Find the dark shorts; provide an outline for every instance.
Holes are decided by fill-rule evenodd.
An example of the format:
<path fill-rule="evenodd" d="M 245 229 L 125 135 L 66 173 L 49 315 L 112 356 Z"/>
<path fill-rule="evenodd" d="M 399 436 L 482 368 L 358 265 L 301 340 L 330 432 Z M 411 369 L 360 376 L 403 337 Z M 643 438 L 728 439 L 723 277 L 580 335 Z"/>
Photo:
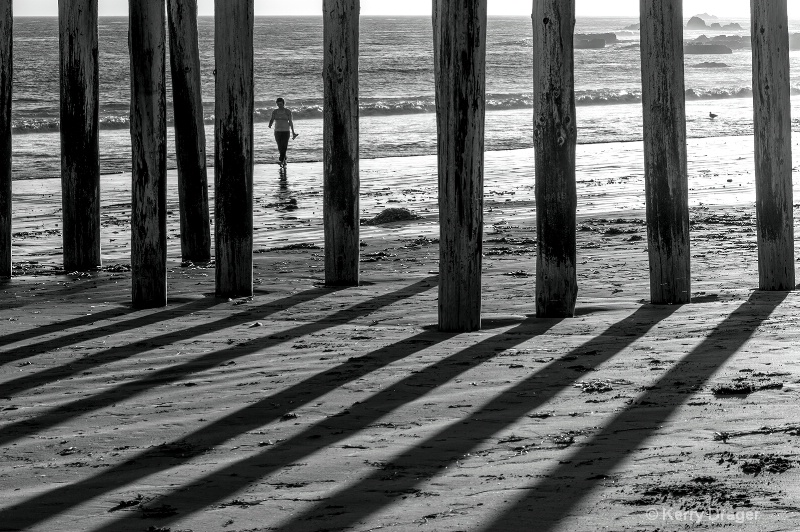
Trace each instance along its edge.
<path fill-rule="evenodd" d="M 283 163 L 286 159 L 286 153 L 290 136 L 290 131 L 274 131 L 275 139 L 278 146 L 280 156 L 279 159 Z"/>

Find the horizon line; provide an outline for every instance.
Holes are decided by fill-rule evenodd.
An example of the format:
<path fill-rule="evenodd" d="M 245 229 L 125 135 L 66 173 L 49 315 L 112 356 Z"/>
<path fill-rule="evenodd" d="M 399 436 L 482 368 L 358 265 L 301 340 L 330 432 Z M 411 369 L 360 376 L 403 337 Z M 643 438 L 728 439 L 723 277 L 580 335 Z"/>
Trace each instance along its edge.
<path fill-rule="evenodd" d="M 262 14 L 254 15 L 255 18 L 263 18 L 267 17 L 284 18 L 288 17 L 297 18 L 322 18 L 322 13 L 318 14 Z M 636 19 L 640 19 L 639 15 L 576 15 L 576 19 L 617 19 L 621 18 Z M 380 18 L 417 18 L 431 16 L 427 14 L 400 14 L 396 15 L 378 14 L 363 14 L 359 17 Z M 516 18 L 530 18 L 529 14 L 489 14 L 487 18 L 507 18 L 511 17 Z M 36 15 L 26 14 L 21 15 L 14 15 L 14 18 L 58 18 L 57 14 Z M 112 14 L 110 15 L 99 15 L 99 18 L 129 18 L 129 14 Z M 750 16 L 731 16 L 727 17 L 715 17 L 725 20 L 737 20 L 750 19 Z M 216 16 L 213 14 L 201 14 L 197 17 L 212 18 Z M 696 15 L 682 17 L 685 19 L 690 19 Z M 800 20 L 800 18 L 790 18 L 790 20 Z"/>

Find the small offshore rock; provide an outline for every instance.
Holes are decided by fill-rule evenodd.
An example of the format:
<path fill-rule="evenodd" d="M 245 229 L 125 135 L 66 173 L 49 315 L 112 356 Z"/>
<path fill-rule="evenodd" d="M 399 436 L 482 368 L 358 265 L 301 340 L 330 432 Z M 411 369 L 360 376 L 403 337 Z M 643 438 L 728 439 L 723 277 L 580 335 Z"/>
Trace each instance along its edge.
<path fill-rule="evenodd" d="M 405 208 L 386 208 L 373 218 L 367 218 L 361 219 L 361 225 L 378 225 L 395 222 L 418 220 L 420 216 L 413 213 L 409 210 Z"/>

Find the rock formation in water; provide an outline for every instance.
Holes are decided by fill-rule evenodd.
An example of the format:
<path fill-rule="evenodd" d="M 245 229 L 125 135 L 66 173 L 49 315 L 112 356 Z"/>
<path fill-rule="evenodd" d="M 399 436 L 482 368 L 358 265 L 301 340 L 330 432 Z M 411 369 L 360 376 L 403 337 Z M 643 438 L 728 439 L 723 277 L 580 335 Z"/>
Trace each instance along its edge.
<path fill-rule="evenodd" d="M 743 30 L 741 25 L 735 22 L 728 23 L 723 25 L 718 22 L 712 22 L 710 26 L 707 24 L 707 20 L 717 18 L 704 13 L 705 14 L 692 16 L 687 23 L 686 29 L 695 30 L 712 30 L 723 31 L 727 30 L 732 31 Z"/>
<path fill-rule="evenodd" d="M 731 54 L 733 53 L 732 49 L 724 45 L 718 44 L 686 44 L 684 47 L 684 53 L 688 55 L 709 54 Z"/>

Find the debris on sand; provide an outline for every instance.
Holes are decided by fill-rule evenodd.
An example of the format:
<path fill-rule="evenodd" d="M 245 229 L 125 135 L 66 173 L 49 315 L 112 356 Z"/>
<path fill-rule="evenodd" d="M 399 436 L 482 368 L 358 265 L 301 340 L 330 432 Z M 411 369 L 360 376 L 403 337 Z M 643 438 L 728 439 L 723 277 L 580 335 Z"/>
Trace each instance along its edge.
<path fill-rule="evenodd" d="M 177 509 L 169 505 L 163 504 L 159 506 L 146 506 L 153 499 L 150 497 L 145 498 L 142 494 L 138 494 L 135 498 L 128 500 L 122 500 L 115 506 L 107 511 L 113 512 L 125 509 L 130 509 L 137 510 L 142 518 L 147 519 L 170 517 L 178 513 Z M 163 532 L 165 529 L 167 532 L 171 529 L 157 528 L 152 526 L 146 530 L 149 532 Z"/>
<path fill-rule="evenodd" d="M 131 268 L 130 264 L 124 263 L 126 264 L 114 264 L 101 267 L 103 272 L 114 273 L 121 273 L 130 272 Z"/>
<path fill-rule="evenodd" d="M 136 498 L 128 500 L 121 500 L 117 505 L 112 508 L 107 511 L 109 512 L 114 512 L 123 509 L 132 507 L 137 506 L 144 502 L 144 498 L 142 494 L 138 494 Z"/>
<path fill-rule="evenodd" d="M 746 474 L 751 474 L 756 476 L 762 473 L 781 474 L 795 467 L 798 461 L 775 454 L 765 454 L 761 453 L 746 455 L 748 454 L 735 455 L 728 451 L 719 453 L 719 459 L 715 458 L 717 453 L 710 453 L 705 457 L 715 459 L 718 465 L 724 465 L 729 469 L 732 465 L 737 466 Z"/>
<path fill-rule="evenodd" d="M 499 243 L 512 245 L 525 246 L 536 245 L 536 239 L 526 238 L 519 238 L 503 236 L 504 237 L 487 239 L 486 242 L 489 243 Z"/>
<path fill-rule="evenodd" d="M 140 504 L 139 508 L 141 512 L 141 517 L 146 519 L 155 518 L 162 518 L 172 516 L 178 513 L 177 509 L 169 505 L 165 505 L 150 507 L 146 507 Z"/>
<path fill-rule="evenodd" d="M 573 435 L 568 433 L 564 433 L 556 436 L 551 439 L 555 445 L 566 447 L 571 445 L 576 441 Z"/>
<path fill-rule="evenodd" d="M 738 382 L 730 384 L 720 384 L 713 386 L 712 393 L 716 396 L 747 395 L 757 390 L 756 387 L 752 383 L 744 382 Z"/>
<path fill-rule="evenodd" d="M 396 222 L 409 221 L 421 219 L 421 216 L 415 214 L 405 208 L 386 208 L 373 218 L 361 218 L 361 225 L 366 225 L 370 226 Z"/>
<path fill-rule="evenodd" d="M 590 381 L 582 381 L 576 384 L 576 386 L 581 388 L 583 393 L 602 393 L 614 390 L 610 381 L 598 380 L 592 380 Z"/>
<path fill-rule="evenodd" d="M 390 260 L 397 256 L 396 254 L 392 254 L 385 250 L 386 251 L 379 251 L 370 253 L 366 253 L 361 255 L 360 262 L 377 262 L 383 260 Z"/>
<path fill-rule="evenodd" d="M 253 251 L 253 253 L 261 253 L 277 251 L 283 251 L 300 250 L 311 249 L 315 250 L 322 249 L 321 247 L 313 243 L 305 242 L 290 244 L 283 246 L 273 247 L 267 248 L 263 248 Z"/>
<path fill-rule="evenodd" d="M 438 238 L 429 238 L 422 235 L 417 238 L 412 240 L 400 240 L 407 243 L 403 246 L 407 249 L 416 249 L 422 246 L 426 246 L 440 243 Z"/>
<path fill-rule="evenodd" d="M 760 390 L 779 389 L 783 389 L 783 383 L 777 382 L 768 382 L 761 384 L 741 380 L 728 384 L 719 384 L 712 387 L 712 393 L 716 396 L 727 396 L 748 395 Z"/>
<path fill-rule="evenodd" d="M 513 255 L 517 255 L 532 254 L 537 252 L 536 248 L 530 247 L 514 247 L 502 246 L 500 247 L 488 248 L 484 250 L 483 255 L 486 256 Z"/>
<path fill-rule="evenodd" d="M 242 508 L 247 508 L 261 504 L 262 501 L 259 500 L 247 501 L 238 498 L 228 502 L 219 504 L 219 508 L 224 508 L 234 506 Z"/>
<path fill-rule="evenodd" d="M 726 442 L 731 438 L 750 435 L 763 434 L 786 433 L 792 435 L 800 435 L 800 425 L 794 424 L 787 424 L 789 425 L 777 426 L 764 426 L 757 429 L 740 431 L 720 431 L 714 432 L 713 440 Z"/>
<path fill-rule="evenodd" d="M 746 474 L 750 474 L 757 475 L 763 472 L 778 474 L 783 473 L 794 467 L 793 461 L 787 459 L 773 454 L 755 454 L 746 459 L 740 466 L 742 471 Z"/>
<path fill-rule="evenodd" d="M 694 510 L 702 512 L 728 505 L 733 508 L 752 507 L 751 494 L 741 490 L 734 489 L 719 482 L 712 477 L 697 477 L 691 481 L 683 484 L 645 486 L 638 491 L 643 494 L 638 498 L 626 503 L 637 506 L 656 506 L 666 504 L 674 505 L 684 511 Z"/>

